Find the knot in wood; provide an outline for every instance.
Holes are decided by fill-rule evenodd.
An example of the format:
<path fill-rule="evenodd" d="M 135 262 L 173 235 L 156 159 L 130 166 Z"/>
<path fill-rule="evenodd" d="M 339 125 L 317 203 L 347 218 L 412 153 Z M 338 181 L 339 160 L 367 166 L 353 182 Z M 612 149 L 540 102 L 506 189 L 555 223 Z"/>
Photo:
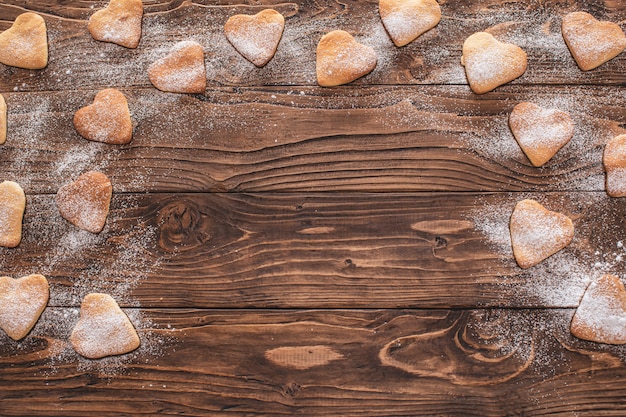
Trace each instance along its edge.
<path fill-rule="evenodd" d="M 206 216 L 201 212 L 200 208 L 196 202 L 184 199 L 174 201 L 170 201 L 160 210 L 158 218 L 160 227 L 159 244 L 162 249 L 169 251 L 189 250 L 202 244 L 209 240 L 211 236 L 208 230 L 210 226 Z"/>

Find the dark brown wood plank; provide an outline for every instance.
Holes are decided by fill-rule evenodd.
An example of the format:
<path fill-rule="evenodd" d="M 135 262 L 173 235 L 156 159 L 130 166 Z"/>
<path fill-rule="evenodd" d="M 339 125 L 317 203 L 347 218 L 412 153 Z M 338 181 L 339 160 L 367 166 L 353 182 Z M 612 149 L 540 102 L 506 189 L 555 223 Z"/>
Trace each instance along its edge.
<path fill-rule="evenodd" d="M 217 89 L 204 96 L 187 96 L 166 94 L 153 90 L 123 90 L 128 97 L 135 127 L 133 142 L 127 146 L 110 146 L 86 141 L 77 134 L 72 123 L 73 113 L 93 100 L 95 90 L 51 93 L 10 93 L 6 95 L 9 109 L 9 130 L 7 142 L 0 148 L 0 178 L 16 180 L 30 193 L 55 193 L 68 179 L 90 169 L 100 169 L 112 178 L 115 192 L 239 191 L 247 192 L 364 191 L 538 191 L 565 190 L 603 191 L 604 174 L 601 162 L 604 142 L 626 130 L 626 98 L 619 89 L 590 87 L 506 88 L 500 93 L 478 98 L 459 87 L 442 87 L 375 87 L 333 90 L 314 88 Z M 570 143 L 542 168 L 533 167 L 519 148 L 508 126 L 508 115 L 515 104 L 526 100 L 570 111 L 576 124 L 575 136 Z"/>
<path fill-rule="evenodd" d="M 518 43 L 529 54 L 529 70 L 514 84 L 621 84 L 625 82 L 626 55 L 622 54 L 599 69 L 585 73 L 578 69 L 565 45 L 560 32 L 560 18 L 567 12 L 579 10 L 590 11 L 599 18 L 619 22 L 626 18 L 626 8 L 618 3 L 606 1 L 504 2 L 500 0 L 483 0 L 470 3 L 460 0 L 442 2 L 443 19 L 439 26 L 407 47 L 397 49 L 390 41 L 379 18 L 376 1 L 352 1 L 338 2 L 326 0 L 291 3 L 267 2 L 251 5 L 228 1 L 216 5 L 208 1 L 206 5 L 187 2 L 147 2 L 142 41 L 136 51 L 94 41 L 86 29 L 86 20 L 95 9 L 105 6 L 106 2 L 70 2 L 67 7 L 50 2 L 14 1 L 0 5 L 0 30 L 7 29 L 18 14 L 31 9 L 44 13 L 49 28 L 50 62 L 46 69 L 37 72 L 0 66 L 0 91 L 22 90 L 27 91 L 68 90 L 79 88 L 150 86 L 146 73 L 148 65 L 166 53 L 175 42 L 191 38 L 200 42 L 206 49 L 207 78 L 210 85 L 315 85 L 315 48 L 322 35 L 333 29 L 345 29 L 355 34 L 360 41 L 374 47 L 379 57 L 378 67 L 372 74 L 356 82 L 357 85 L 392 84 L 467 84 L 460 61 L 462 44 L 471 33 L 488 30 L 504 41 Z M 235 13 L 251 13 L 272 5 L 287 17 L 285 33 L 275 58 L 264 69 L 258 69 L 243 59 L 229 44 L 223 34 L 223 25 L 229 16 Z"/>
<path fill-rule="evenodd" d="M 77 315 L 60 309 L 48 309 L 31 336 L 19 345 L 3 338 L 0 348 L 0 410 L 3 415 L 45 415 L 84 416 L 86 412 L 99 415 L 233 415 L 390 416 L 453 415 L 476 416 L 529 415 L 564 415 L 595 416 L 618 415 L 626 413 L 625 348 L 580 341 L 570 335 L 568 326 L 573 310 L 489 310 L 453 311 L 438 310 L 334 311 L 234 311 L 176 310 L 140 311 L 144 318 L 137 319 L 135 311 L 128 311 L 140 328 L 143 345 L 137 353 L 112 360 L 90 361 L 78 358 L 66 341 Z"/>

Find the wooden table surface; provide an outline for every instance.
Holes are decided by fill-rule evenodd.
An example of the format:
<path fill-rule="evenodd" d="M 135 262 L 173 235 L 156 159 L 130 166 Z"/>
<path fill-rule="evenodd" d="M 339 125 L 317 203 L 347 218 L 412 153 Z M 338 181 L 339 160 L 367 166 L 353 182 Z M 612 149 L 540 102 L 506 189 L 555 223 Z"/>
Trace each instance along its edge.
<path fill-rule="evenodd" d="M 583 341 L 571 336 L 568 325 L 588 282 L 603 271 L 624 276 L 626 201 L 605 194 L 602 152 L 607 139 L 626 131 L 626 52 L 592 72 L 580 72 L 563 41 L 559 27 L 564 13 L 581 10 L 625 26 L 626 4 L 623 0 L 440 0 L 443 16 L 441 24 L 406 47 L 393 47 L 379 19 L 376 1 L 307 0 L 300 2 L 216 0 L 144 0 L 143 36 L 137 50 L 94 41 L 85 27 L 90 14 L 109 3 L 103 0 L 4 0 L 0 6 L 0 30 L 6 30 L 20 13 L 34 11 L 45 17 L 51 57 L 47 68 L 36 71 L 0 66 L 0 89 L 8 104 L 8 140 L 0 149 L 0 179 L 18 181 L 27 194 L 23 241 L 17 249 L 0 249 L 0 274 L 15 277 L 42 272 L 52 285 L 50 303 L 32 332 L 18 343 L 0 334 L 0 416 L 232 415 L 387 416 L 449 415 L 454 416 L 615 416 L 626 415 L 626 348 Z M 83 296 L 94 291 L 107 292 L 117 300 L 139 331 L 142 346 L 130 355 L 89 361 L 75 353 L 68 342 Z M 515 202 L 530 197 L 573 218 L 576 230 L 571 246 L 537 266 L 523 271 L 512 260 L 507 222 Z M 518 147 L 506 123 L 512 107 L 524 100 L 569 111 L 577 126 L 573 140 L 542 168 L 533 167 Z M 460 61 L 462 42 L 472 33 L 486 30 L 528 53 L 528 71 L 519 79 L 480 97 L 469 90 Z M 380 61 L 373 73 L 347 86 L 319 88 L 315 79 L 315 47 L 322 34 L 341 27 L 375 49 Z M 92 168 L 108 174 L 113 184 L 112 208 L 104 231 L 95 236 L 78 230 L 61 218 L 53 200 L 59 187 Z M 72 126 L 72 115 L 104 87 L 118 87 L 128 98 L 134 126 L 134 141 L 121 147 L 82 140 Z M 255 12 L 269 6 L 286 16 L 285 32 L 275 58 L 261 70 L 248 63 L 226 42 L 222 27 L 229 15 Z M 165 54 L 175 42 L 196 39 L 205 49 L 208 87 L 204 94 L 188 95 L 161 93 L 148 82 L 147 66 Z"/>

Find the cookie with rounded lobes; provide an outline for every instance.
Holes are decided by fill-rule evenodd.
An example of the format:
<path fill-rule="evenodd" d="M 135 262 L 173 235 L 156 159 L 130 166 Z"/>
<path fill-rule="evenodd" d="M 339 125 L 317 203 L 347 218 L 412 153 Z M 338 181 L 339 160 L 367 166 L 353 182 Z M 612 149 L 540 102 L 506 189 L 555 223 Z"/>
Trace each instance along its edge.
<path fill-rule="evenodd" d="M 97 359 L 109 356 L 125 354 L 137 349 L 140 345 L 140 340 L 134 327 L 129 319 L 110 295 L 98 293 L 91 293 L 84 298 L 81 304 L 80 317 L 70 336 L 70 342 L 77 353 L 84 357 L 91 359 Z"/>
<path fill-rule="evenodd" d="M 46 67 L 48 62 L 48 49 L 46 25 L 44 19 L 38 14 L 27 12 L 18 16 L 11 27 L 0 34 L 0 62 L 6 65 L 28 69 L 41 69 Z"/>
<path fill-rule="evenodd" d="M 7 106 L 4 98 L 0 93 L 0 146 L 6 142 L 7 130 Z"/>
<path fill-rule="evenodd" d="M 48 282 L 44 276 L 37 274 L 34 274 L 17 279 L 8 277 L 0 277 L 0 328 L 10 337 L 15 340 L 19 340 L 25 337 L 35 325 L 47 305 L 49 297 L 49 286 Z"/>
<path fill-rule="evenodd" d="M 89 18 L 88 29 L 94 39 L 100 41 L 114 43 L 127 48 L 136 48 L 140 40 L 141 36 L 143 9 L 142 0 L 111 0 L 107 7 L 96 12 Z"/>
<path fill-rule="evenodd" d="M 341 30 L 335 30 L 328 33 L 321 38 L 317 46 L 316 69 L 317 80 L 320 86 L 330 87 L 349 83 L 373 71 L 377 64 L 377 56 L 373 48 L 359 43 L 348 32 Z"/>
<path fill-rule="evenodd" d="M 441 10 L 439 5 L 436 0 L 379 0 L 379 13 L 383 24 L 390 37 L 396 46 L 400 47 L 408 44 L 427 31 L 433 28 L 440 22 L 441 16 Z"/>
<path fill-rule="evenodd" d="M 126 96 L 116 89 L 108 88 L 97 93 L 92 104 L 78 110 L 75 114 L 73 120 L 74 125 L 78 133 L 83 137 L 89 140 L 111 144 L 128 144 L 132 138 L 132 122 Z"/>
<path fill-rule="evenodd" d="M 610 274 L 606 274 L 590 283 L 587 288 L 574 315 L 570 325 L 570 331 L 575 337 L 599 343 L 616 344 L 626 344 L 626 291 L 619 277 Z"/>
<path fill-rule="evenodd" d="M 167 92 L 182 93 L 203 93 L 206 88 L 206 72 L 204 62 L 204 53 L 201 45 L 194 41 L 183 41 L 176 44 L 166 56 L 158 60 L 149 66 L 148 71 L 148 75 L 151 82 L 157 89 Z"/>
<path fill-rule="evenodd" d="M 26 204 L 26 200 L 24 192 L 20 185 L 11 181 L 5 181 L 0 184 L 0 246 L 12 248 L 18 246 L 21 241 L 22 235 L 22 222 Z"/>
<path fill-rule="evenodd" d="M 612 197 L 626 197 L 626 134 L 622 134 L 608 141 L 605 147 L 603 157 L 603 162 L 606 173 L 606 190 L 608 195 Z"/>
<path fill-rule="evenodd" d="M 626 47 L 626 36 L 619 25 L 613 22 L 599 21 L 590 14 L 585 12 L 573 12 L 568 14 L 563 18 L 562 25 L 562 35 L 571 53 L 580 69 L 584 71 L 588 71 L 594 69 L 612 59 L 621 53 Z"/>
<path fill-rule="evenodd" d="M 574 133 L 574 123 L 568 113 L 559 109 L 544 108 L 529 102 L 523 102 L 515 106 L 509 117 L 509 125 L 516 140 L 523 151 L 534 166 L 540 167 L 553 157 L 562 147 L 570 141 Z"/>
<path fill-rule="evenodd" d="M 240 54 L 249 61 L 258 67 L 263 67 L 272 59 L 277 49 L 283 33 L 285 21 L 283 15 L 272 9 L 266 9 L 254 15 L 245 15 L 241 14 L 232 16 L 228 19 L 224 27 L 224 32 L 227 39 Z"/>
<path fill-rule="evenodd" d="M 464 42 L 461 61 L 465 68 L 466 76 L 472 90 L 477 94 L 484 94 L 523 75 L 527 67 L 527 55 L 521 48 L 515 45 L 498 41 L 491 34 L 484 32 L 478 32 L 468 37 Z"/>
<path fill-rule="evenodd" d="M 99 233 L 104 227 L 109 210 L 110 202 L 112 195 L 112 185 L 109 179 L 105 174 L 94 171 L 90 171 L 81 175 L 73 182 L 66 184 L 59 189 L 56 196 L 56 203 L 61 216 L 76 226 L 92 233 Z"/>
<path fill-rule="evenodd" d="M 513 211 L 510 221 L 510 230 L 513 253 L 516 261 L 521 268 L 529 268 L 536 265 L 566 247 L 572 241 L 574 234 L 574 227 L 570 218 L 562 214 L 548 210 L 536 201 L 528 199 L 517 203 Z"/>

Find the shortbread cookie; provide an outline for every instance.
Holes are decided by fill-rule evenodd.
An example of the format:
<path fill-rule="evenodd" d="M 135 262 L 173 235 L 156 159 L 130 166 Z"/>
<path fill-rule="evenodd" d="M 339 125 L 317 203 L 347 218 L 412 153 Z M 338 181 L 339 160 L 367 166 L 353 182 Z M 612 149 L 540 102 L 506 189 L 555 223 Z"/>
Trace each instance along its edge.
<path fill-rule="evenodd" d="M 4 98 L 0 93 L 0 146 L 6 142 L 7 130 L 7 106 Z"/>
<path fill-rule="evenodd" d="M 110 202 L 112 195 L 112 185 L 109 179 L 105 174 L 99 172 L 91 171 L 79 176 L 76 181 L 63 186 L 57 191 L 56 202 L 61 216 L 76 226 L 92 233 L 99 233 L 104 227 L 109 210 Z"/>
<path fill-rule="evenodd" d="M 18 246 L 21 240 L 22 234 L 22 222 L 26 204 L 26 200 L 24 192 L 20 185 L 11 181 L 5 181 L 0 184 L 0 246 L 12 248 Z"/>
<path fill-rule="evenodd" d="M 44 276 L 35 274 L 16 279 L 8 277 L 0 277 L 0 328 L 10 337 L 15 340 L 19 340 L 25 337 L 35 325 L 46 306 L 49 298 L 49 287 L 48 282 Z"/>
<path fill-rule="evenodd" d="M 388 34 L 396 46 L 400 47 L 408 44 L 427 31 L 433 28 L 440 22 L 441 16 L 441 10 L 439 5 L 436 0 L 379 0 L 379 13 L 383 24 Z"/>
<path fill-rule="evenodd" d="M 478 32 L 468 37 L 464 42 L 461 62 L 465 67 L 466 75 L 471 88 L 476 94 L 484 94 L 523 75 L 527 67 L 527 55 L 521 48 L 515 45 L 501 42 L 494 38 L 491 34 L 484 32 Z"/>
<path fill-rule="evenodd" d="M 180 93 L 203 93 L 206 88 L 206 72 L 204 62 L 204 53 L 202 47 L 197 42 L 191 41 L 183 41 L 175 45 L 172 49 L 169 54 L 150 65 L 148 69 L 148 75 L 151 82 L 156 88 L 162 91 Z"/>
<path fill-rule="evenodd" d="M 231 16 L 226 23 L 224 27 L 224 32 L 227 39 L 240 54 L 249 61 L 258 67 L 262 67 L 268 63 L 272 58 L 276 51 L 282 36 L 284 28 L 284 17 L 278 12 L 272 9 L 266 9 L 254 15 L 244 15 L 242 14 Z"/>
<path fill-rule="evenodd" d="M 571 53 L 581 70 L 586 71 L 594 69 L 612 59 L 621 53 L 626 47 L 626 36 L 618 24 L 611 22 L 603 22 L 596 20 L 591 14 L 584 12 L 572 12 L 565 16 L 562 23 L 562 35 Z"/>
<path fill-rule="evenodd" d="M 606 173 L 606 190 L 609 196 L 614 197 L 626 197 L 626 134 L 622 134 L 608 141 L 604 149 L 603 162 Z"/>
<path fill-rule="evenodd" d="M 98 359 L 108 356 L 126 354 L 140 347 L 140 340 L 134 327 L 126 315 L 111 296 L 105 294 L 93 293 L 86 295 L 81 304 L 80 317 L 70 336 L 70 342 L 77 353 L 89 359 Z"/>
<path fill-rule="evenodd" d="M 92 104 L 78 110 L 75 114 L 73 120 L 74 125 L 78 133 L 83 137 L 89 140 L 111 144 L 126 144 L 130 142 L 132 138 L 132 122 L 127 101 L 124 95 L 120 91 L 110 88 L 101 91 L 97 93 Z"/>
<path fill-rule="evenodd" d="M 100 41 L 114 43 L 129 48 L 136 48 L 141 38 L 143 9 L 142 0 L 111 0 L 107 7 L 94 13 L 89 20 L 88 29 L 94 39 Z"/>
<path fill-rule="evenodd" d="M 323 36 L 319 42 L 317 48 L 316 71 L 319 85 L 327 87 L 332 86 L 336 86 L 349 83 L 371 72 L 377 66 L 377 56 L 373 48 L 359 43 L 355 40 L 351 34 L 342 30 L 334 30 Z"/>
<path fill-rule="evenodd" d="M 626 290 L 618 276 L 607 274 L 589 284 L 573 317 L 570 327 L 571 334 L 581 339 L 600 343 L 615 344 L 626 344 Z"/>
<path fill-rule="evenodd" d="M 548 210 L 536 201 L 527 199 L 517 203 L 510 219 L 510 228 L 512 247 L 514 256 L 520 268 L 529 268 L 539 263 L 569 245 L 574 235 L 574 228 L 571 219 L 565 215 Z"/>
<path fill-rule="evenodd" d="M 529 102 L 524 102 L 515 106 L 509 118 L 509 125 L 514 136 L 523 151 L 534 166 L 538 167 L 543 165 L 549 160 L 566 144 L 570 141 L 574 133 L 574 123 L 567 112 L 556 109 L 544 108 Z"/>
<path fill-rule="evenodd" d="M 37 14 L 28 12 L 18 16 L 12 26 L 7 30 L 0 34 L 0 62 L 6 65 L 22 68 L 31 69 L 41 69 L 47 66 L 48 58 L 48 49 L 46 25 L 44 19 Z"/>

